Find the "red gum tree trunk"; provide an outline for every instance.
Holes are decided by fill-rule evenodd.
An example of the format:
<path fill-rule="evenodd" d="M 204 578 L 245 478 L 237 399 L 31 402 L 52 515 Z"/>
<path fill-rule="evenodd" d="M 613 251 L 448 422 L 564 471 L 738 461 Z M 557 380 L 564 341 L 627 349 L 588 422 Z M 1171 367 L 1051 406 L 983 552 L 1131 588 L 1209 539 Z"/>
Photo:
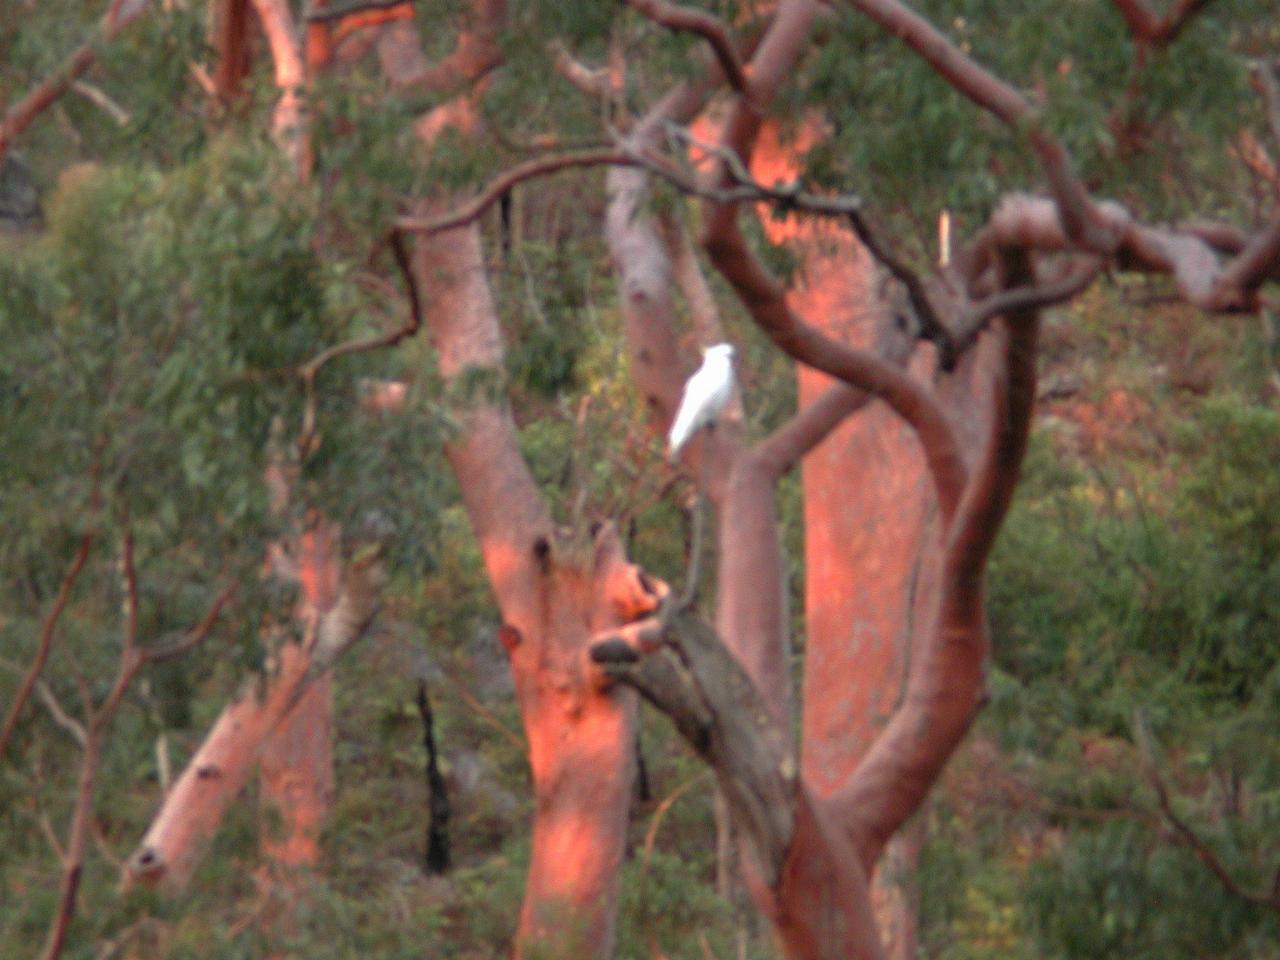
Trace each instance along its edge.
<path fill-rule="evenodd" d="M 1034 393 L 1035 311 L 1011 315 L 981 338 L 977 361 L 983 403 L 993 411 L 972 467 L 962 459 L 960 439 L 934 394 L 890 363 L 828 337 L 799 319 L 779 282 L 763 267 L 742 238 L 734 206 L 707 203 L 705 247 L 756 322 L 777 345 L 796 358 L 880 398 L 911 426 L 921 444 L 939 505 L 938 586 L 912 655 L 905 693 L 895 712 L 853 770 L 819 795 L 784 756 L 755 766 L 738 763 L 742 745 L 726 710 L 704 710 L 698 722 L 707 728 L 699 739 L 724 784 L 743 777 L 789 796 L 786 813 L 768 825 L 738 813 L 751 852 L 754 896 L 773 923 L 787 955 L 801 960 L 884 956 L 872 918 L 866 878 L 890 838 L 918 807 L 972 720 L 981 699 L 987 642 L 983 609 L 983 568 L 1016 482 Z M 762 111 L 802 51 L 818 5 L 810 0 L 785 0 L 747 70 L 748 84 L 725 126 L 721 144 L 749 161 L 760 127 Z M 1012 256 L 1006 286 L 1026 282 L 1030 265 Z M 732 739 L 739 749 L 717 753 L 717 736 Z M 721 705 L 705 678 L 698 678 L 703 695 Z M 728 697 L 747 707 L 748 697 Z"/>
<path fill-rule="evenodd" d="M 576 547 L 556 537 L 548 510 L 519 452 L 515 426 L 507 403 L 483 386 L 454 405 L 460 430 L 445 448 L 460 487 L 504 621 L 501 637 L 508 651 L 527 738 L 535 801 L 531 863 L 516 938 L 516 956 L 603 957 L 611 954 L 614 937 L 618 871 L 624 854 L 633 771 L 635 700 L 631 692 L 604 684 L 584 654 L 591 635 L 632 621 L 656 608 L 657 589 L 624 559 L 617 535 L 608 525 L 594 534 L 586 547 Z M 421 240 L 416 248 L 415 267 L 430 298 L 426 319 L 438 353 L 440 372 L 452 390 L 462 390 L 460 378 L 486 371 L 499 383 L 502 353 L 498 324 L 483 265 L 478 229 L 473 225 Z"/>
<path fill-rule="evenodd" d="M 837 427 L 803 462 L 806 639 L 801 722 L 803 776 L 817 796 L 828 797 L 850 774 L 891 715 L 902 694 L 914 631 L 929 609 L 922 582 L 933 503 L 930 482 L 912 429 L 886 406 L 874 404 Z M 799 269 L 786 298 L 794 311 L 832 339 L 869 351 L 880 347 L 893 307 L 880 292 L 875 264 L 847 227 L 829 220 L 761 211 L 761 227 L 772 244 L 786 244 L 798 257 Z M 914 903 L 910 890 L 915 842 L 894 843 L 888 868 L 875 871 L 873 901 L 888 956 L 908 960 L 916 955 Z M 818 116 L 811 113 L 781 140 L 776 124 L 763 127 L 750 164 L 752 175 L 761 183 L 790 182 L 802 175 L 803 155 L 824 136 Z M 800 364 L 797 368 L 799 409 L 808 409 L 832 386 L 833 378 Z M 912 372 L 923 380 L 932 378 L 932 353 L 918 350 Z"/>

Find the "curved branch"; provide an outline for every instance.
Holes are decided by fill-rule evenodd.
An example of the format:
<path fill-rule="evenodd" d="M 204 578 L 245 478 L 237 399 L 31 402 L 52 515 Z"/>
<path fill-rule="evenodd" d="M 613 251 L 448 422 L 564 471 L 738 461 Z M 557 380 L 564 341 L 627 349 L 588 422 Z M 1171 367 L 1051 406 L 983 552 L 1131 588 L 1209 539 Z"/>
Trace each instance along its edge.
<path fill-rule="evenodd" d="M 1118 203 L 1098 203 L 1097 210 L 1119 241 L 1112 252 L 1122 270 L 1171 274 L 1181 297 L 1188 303 L 1212 312 L 1234 312 L 1255 306 L 1257 286 L 1266 280 L 1280 278 L 1280 210 L 1275 213 L 1266 228 L 1249 237 L 1236 229 L 1216 224 L 1195 224 L 1182 228 L 1155 227 L 1136 221 Z M 1065 231 L 1055 201 L 1019 194 L 1006 196 L 963 254 L 964 272 L 972 281 L 995 262 L 1001 248 L 1018 247 L 1048 251 L 1068 251 L 1080 248 Z M 1224 266 L 1218 261 L 1218 248 L 1237 256 Z"/>
<path fill-rule="evenodd" d="M 735 223 L 730 234 L 707 238 L 707 246 L 713 262 L 734 288 L 754 320 L 777 346 L 794 358 L 883 400 L 912 426 L 920 440 L 937 491 L 944 524 L 951 518 L 968 478 L 952 428 L 931 392 L 902 370 L 870 354 L 852 348 L 829 337 L 797 318 L 785 301 L 784 293 L 747 247 Z"/>
<path fill-rule="evenodd" d="M 628 5 L 655 22 L 671 30 L 692 32 L 704 38 L 710 46 L 728 83 L 736 92 L 743 93 L 746 89 L 746 79 L 727 25 L 719 18 L 705 11 L 659 0 L 627 0 Z"/>
<path fill-rule="evenodd" d="M 1065 231 L 1072 240 L 1095 252 L 1108 253 L 1115 245 L 1117 239 L 1099 213 L 1087 190 L 1072 171 L 1068 154 L 1061 144 L 1040 127 L 1036 110 L 1015 88 L 997 77 L 965 54 L 931 23 L 897 0 L 848 0 L 852 6 L 888 30 L 917 52 L 950 86 L 1015 130 L 1022 130 L 1039 158 L 1056 201 Z"/>
<path fill-rule="evenodd" d="M 970 726 L 982 701 L 988 644 L 984 598 L 984 573 L 987 559 L 1013 495 L 1027 443 L 1034 400 L 1038 315 L 1033 308 L 1005 315 L 1005 322 L 986 335 L 975 359 L 980 368 L 993 361 L 986 378 L 990 388 L 986 443 L 952 523 L 942 525 L 942 558 L 937 619 L 913 653 L 903 701 L 854 772 L 831 799 L 849 830 L 864 865 L 870 869 L 891 837 L 918 808 Z M 1026 284 L 1033 274 L 1025 251 L 1008 252 L 1001 281 L 1011 288 Z"/>
<path fill-rule="evenodd" d="M 401 327 L 380 335 L 348 341 L 330 346 L 302 365 L 297 371 L 304 380 L 312 381 L 323 365 L 340 356 L 394 346 L 417 333 L 421 326 L 422 316 L 421 300 L 410 263 L 402 232 L 398 229 L 392 231 L 387 238 L 399 270 L 404 280 L 410 308 L 409 316 Z"/>
<path fill-rule="evenodd" d="M 952 332 L 942 321 L 934 307 L 928 291 L 920 276 L 898 257 L 888 242 L 880 238 L 862 213 L 857 210 L 850 210 L 848 220 L 858 238 L 875 259 L 903 284 L 920 323 L 922 337 L 935 343 L 939 350 L 939 363 L 943 370 L 949 371 L 954 367 L 959 351 L 954 341 Z"/>
<path fill-rule="evenodd" d="M 863 408 L 874 397 L 869 392 L 838 384 L 830 387 L 812 403 L 799 411 L 758 444 L 754 451 L 773 479 L 780 477 L 794 467 L 808 452 L 816 447 L 849 416 Z"/>
<path fill-rule="evenodd" d="M 535 158 L 513 167 L 494 178 L 479 194 L 466 203 L 443 214 L 428 217 L 418 216 L 403 216 L 396 219 L 395 229 L 410 233 L 435 234 L 472 223 L 516 185 L 527 180 L 569 169 L 607 165 L 636 166 L 641 164 L 640 158 L 623 149 L 612 147 L 602 147 L 569 153 L 556 154 Z"/>
<path fill-rule="evenodd" d="M 1013 312 L 1045 307 L 1071 300 L 1090 286 L 1102 270 L 1103 263 L 1099 258 L 1090 257 L 1081 265 L 1058 280 L 1003 290 L 988 297 L 965 310 L 955 327 L 955 349 L 960 355 L 968 350 L 991 319 L 997 316 Z"/>
<path fill-rule="evenodd" d="M 1134 712 L 1135 742 L 1138 748 L 1144 773 L 1155 794 L 1162 815 L 1175 832 L 1180 842 L 1189 847 L 1229 894 L 1245 902 L 1280 912 L 1280 871 L 1276 876 L 1276 881 L 1269 893 L 1251 891 L 1242 886 L 1224 865 L 1211 846 L 1184 820 L 1174 810 L 1169 789 L 1161 776 L 1153 755 L 1150 736 L 1140 710 Z"/>

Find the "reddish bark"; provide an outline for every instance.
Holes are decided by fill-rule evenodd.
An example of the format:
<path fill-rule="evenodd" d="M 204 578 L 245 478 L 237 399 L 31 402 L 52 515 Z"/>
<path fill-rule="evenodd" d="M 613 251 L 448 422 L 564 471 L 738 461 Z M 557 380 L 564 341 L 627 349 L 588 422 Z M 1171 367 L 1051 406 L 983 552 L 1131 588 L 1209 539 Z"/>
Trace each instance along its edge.
<path fill-rule="evenodd" d="M 65 58 L 56 71 L 38 84 L 8 109 L 0 120 L 0 161 L 2 161 L 12 142 L 47 108 L 70 89 L 74 83 L 96 63 L 100 44 L 112 40 L 131 22 L 147 9 L 147 4 L 141 0 L 113 0 L 93 35 Z"/>
<path fill-rule="evenodd" d="M 635 698 L 629 691 L 606 683 L 585 655 L 591 636 L 651 613 L 666 590 L 627 562 L 612 526 L 560 534 L 520 452 L 514 420 L 502 392 L 503 347 L 476 226 L 464 219 L 453 230 L 438 227 L 420 238 L 413 255 L 418 280 L 431 294 L 425 315 L 458 429 L 444 449 L 458 482 L 504 622 L 499 634 L 509 657 L 527 739 L 535 802 L 531 859 L 515 942 L 516 956 L 605 957 L 613 951 L 618 875 L 624 851 L 634 757 Z M 394 83 L 441 88 L 471 84 L 471 88 L 432 111 L 417 124 L 417 133 L 428 144 L 447 125 L 472 133 L 478 129 L 473 101 L 477 84 L 496 60 L 495 38 L 506 6 L 499 0 L 478 0 L 472 11 L 477 20 L 445 61 L 428 67 L 406 31 L 388 28 L 381 47 L 384 69 Z"/>
<path fill-rule="evenodd" d="M 238 99 L 244 94 L 243 82 L 250 68 L 250 53 L 248 39 L 249 15 L 249 0 L 221 0 L 212 9 L 213 26 L 211 31 L 216 63 L 212 78 L 215 93 L 225 104 Z"/>
<path fill-rule="evenodd" d="M 745 245 L 730 206 L 711 203 L 707 215 L 707 246 L 717 267 L 732 284 L 757 322 L 787 353 L 879 396 L 915 430 L 939 499 L 943 549 L 934 609 L 912 654 L 905 698 L 860 764 L 842 778 L 827 781 L 827 801 L 811 796 L 805 779 L 797 780 L 785 857 L 777 875 L 764 870 L 756 899 L 771 917 L 789 955 L 797 957 L 880 956 L 881 944 L 871 921 L 865 872 L 871 869 L 889 837 L 917 807 L 972 719 L 980 698 L 986 638 L 982 618 L 982 567 L 1012 489 L 1026 434 L 1034 360 L 1035 314 L 1011 318 L 1010 334 L 985 336 L 982 349 L 998 362 L 978 377 L 995 407 L 989 441 L 972 475 L 961 457 L 956 432 L 929 391 L 894 369 L 802 323 L 784 292 Z M 729 118 L 721 143 L 748 158 L 759 131 L 759 111 L 801 49 L 809 3 L 784 4 L 751 65 L 749 91 Z M 1026 283 L 1030 272 L 1025 260 L 1006 283 Z M 911 604 L 898 601 L 903 620 Z"/>
<path fill-rule="evenodd" d="M 275 69 L 275 81 L 280 93 L 273 119 L 273 133 L 279 145 L 291 162 L 300 179 L 307 180 L 313 163 L 313 156 L 304 95 L 309 76 L 294 20 L 286 0 L 252 0 L 270 47 Z"/>
<path fill-rule="evenodd" d="M 332 675 L 327 673 L 311 683 L 293 708 L 272 732 L 263 745 L 259 761 L 261 796 L 268 819 L 261 843 L 264 859 L 282 869 L 316 866 L 320 857 L 319 836 L 331 808 L 334 785 Z"/>
<path fill-rule="evenodd" d="M 882 405 L 873 405 L 837 427 L 803 462 L 806 638 L 801 727 L 803 777 L 815 796 L 827 797 L 848 778 L 892 713 L 903 691 L 914 625 L 932 494 L 916 440 L 908 425 Z M 800 264 L 787 300 L 793 309 L 831 338 L 867 349 L 875 348 L 888 324 L 891 305 L 882 298 L 873 263 L 848 229 L 835 222 L 791 215 L 781 218 L 762 211 L 761 225 L 771 243 L 789 245 Z M 911 846 L 903 846 L 889 869 L 874 871 L 872 901 L 888 957 L 915 957 L 915 921 L 910 886 L 914 865 Z M 824 136 L 817 117 L 810 115 L 782 142 L 775 124 L 764 127 L 752 156 L 751 173 L 759 182 L 792 182 L 800 176 L 804 153 Z M 799 408 L 810 409 L 831 389 L 830 377 L 805 367 L 797 367 Z M 920 355 L 914 373 L 926 379 L 932 368 L 929 356 Z"/>
<path fill-rule="evenodd" d="M 558 957 L 604 957 L 612 952 L 618 871 L 625 848 L 626 822 L 633 774 L 634 698 L 627 691 L 603 684 L 585 656 L 592 635 L 632 621 L 656 608 L 660 590 L 624 559 L 617 535 L 608 525 L 589 536 L 580 530 L 566 538 L 556 535 L 549 512 L 521 456 L 509 407 L 499 394 L 502 348 L 494 307 L 483 266 L 477 227 L 471 226 L 423 238 L 414 254 L 420 280 L 432 293 L 426 316 L 447 388 L 454 393 L 458 431 L 445 450 L 459 484 L 505 624 L 501 636 L 508 651 L 527 738 L 535 801 L 531 862 L 517 933 L 517 957 L 545 952 Z M 487 373 L 494 381 L 467 394 L 464 381 Z"/>
<path fill-rule="evenodd" d="M 250 681 L 223 711 L 165 799 L 152 824 L 125 866 L 125 882 L 163 883 L 172 891 L 184 887 L 206 842 L 213 836 L 224 812 L 249 779 L 265 751 L 278 755 L 267 760 L 277 769 L 302 756 L 314 771 L 328 768 L 330 722 L 314 716 L 306 723 L 305 750 L 288 731 L 276 738 L 276 731 L 343 651 L 361 635 L 372 618 L 376 605 L 374 554 L 356 559 L 343 570 L 338 564 L 336 529 L 322 522 L 300 538 L 297 563 L 278 547 L 275 553 L 278 569 L 297 578 L 304 590 L 295 614 L 305 638 L 302 644 L 286 643 L 278 650 L 264 682 Z M 319 815 L 314 804 L 283 813 L 286 824 L 299 836 L 307 837 Z M 324 775 L 319 774 L 313 785 L 297 789 L 306 800 L 328 796 Z M 323 691 L 310 701 L 308 708 L 317 711 L 329 703 Z"/>

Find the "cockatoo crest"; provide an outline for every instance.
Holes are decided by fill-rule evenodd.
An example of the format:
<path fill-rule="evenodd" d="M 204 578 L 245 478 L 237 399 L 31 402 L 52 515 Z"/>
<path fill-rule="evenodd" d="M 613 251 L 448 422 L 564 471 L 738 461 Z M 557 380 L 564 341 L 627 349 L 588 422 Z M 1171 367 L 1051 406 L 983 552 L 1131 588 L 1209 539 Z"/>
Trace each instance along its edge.
<path fill-rule="evenodd" d="M 731 397 L 734 385 L 734 373 L 732 363 L 734 347 L 727 343 L 719 343 L 705 349 L 702 366 L 690 378 L 685 385 L 681 401 L 669 433 L 669 459 L 674 461 L 681 450 L 702 427 L 714 425 Z"/>

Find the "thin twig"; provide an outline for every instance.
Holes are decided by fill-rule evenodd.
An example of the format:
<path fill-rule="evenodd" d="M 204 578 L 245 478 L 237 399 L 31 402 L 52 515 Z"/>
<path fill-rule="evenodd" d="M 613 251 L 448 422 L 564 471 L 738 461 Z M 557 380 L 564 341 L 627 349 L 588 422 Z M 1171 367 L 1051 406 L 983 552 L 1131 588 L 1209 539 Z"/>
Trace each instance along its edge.
<path fill-rule="evenodd" d="M 88 39 L 68 55 L 54 71 L 8 109 L 0 120 L 0 160 L 4 156 L 14 138 L 20 134 L 47 108 L 72 88 L 73 83 L 86 73 L 97 60 L 100 42 L 111 40 L 147 7 L 147 3 L 135 3 L 126 10 L 121 0 L 113 0 L 106 13 L 96 26 Z"/>
<path fill-rule="evenodd" d="M 119 126 L 127 126 L 131 119 L 129 112 L 118 104 L 101 89 L 83 80 L 75 80 L 71 86 L 72 90 L 97 106 L 110 116 Z"/>
<path fill-rule="evenodd" d="M 1226 891 L 1235 897 L 1249 903 L 1280 911 L 1280 890 L 1273 889 L 1270 893 L 1258 893 L 1245 889 L 1231 874 L 1208 843 L 1201 838 L 1174 810 L 1169 790 L 1160 774 L 1155 760 L 1149 731 L 1141 710 L 1136 708 L 1133 715 L 1134 734 L 1144 773 L 1156 796 L 1161 813 L 1181 841 L 1190 848 L 1215 877 Z"/>
<path fill-rule="evenodd" d="M 173 643 L 148 649 L 143 656 L 146 663 L 155 663 L 165 661 L 182 655 L 190 651 L 205 639 L 212 629 L 224 608 L 236 591 L 236 583 L 230 581 L 218 594 L 203 618 L 179 639 Z"/>
<path fill-rule="evenodd" d="M 340 356 L 395 346 L 403 340 L 416 334 L 422 324 L 422 303 L 410 262 L 403 231 L 398 226 L 387 235 L 386 242 L 391 248 L 396 264 L 404 280 L 409 301 L 409 315 L 402 326 L 386 333 L 366 338 L 360 338 L 329 346 L 296 370 L 304 385 L 304 408 L 297 446 L 304 459 L 312 451 L 316 428 L 316 395 L 315 384 L 317 373 L 326 363 Z"/>
<path fill-rule="evenodd" d="M 934 307 L 924 283 L 919 274 L 908 266 L 895 252 L 889 242 L 878 236 L 878 231 L 873 229 L 862 211 L 853 210 L 848 213 L 848 220 L 853 230 L 863 245 L 890 273 L 904 285 L 921 327 L 921 336 L 937 345 L 939 352 L 939 363 L 943 370 L 950 370 L 954 367 L 958 354 L 952 333 L 942 321 Z"/>
<path fill-rule="evenodd" d="M 58 838 L 45 810 L 41 810 L 38 815 L 37 820 L 42 833 L 49 844 L 59 862 L 65 865 L 67 858 L 66 852 L 61 842 Z"/>
<path fill-rule="evenodd" d="M 87 736 L 84 725 L 69 715 L 60 704 L 50 687 L 42 680 L 37 680 L 35 690 L 37 696 L 49 712 L 55 723 L 67 731 L 83 750 L 87 744 Z"/>
<path fill-rule="evenodd" d="M 92 526 L 81 538 L 80 543 L 69 567 L 60 584 L 58 593 L 51 608 L 42 625 L 35 658 L 15 695 L 0 731 L 0 757 L 5 753 L 21 713 L 47 661 L 54 639 L 56 626 L 70 599 L 72 590 L 86 563 L 96 534 Z M 90 503 L 90 514 L 96 512 L 97 502 L 96 476 Z"/>
<path fill-rule="evenodd" d="M 785 209 L 795 209 L 826 216 L 845 216 L 861 207 L 861 200 L 855 196 L 824 196 L 803 191 L 794 185 L 767 187 L 752 179 L 740 164 L 734 172 L 735 187 L 717 188 L 700 181 L 665 158 L 623 147 L 599 147 L 535 158 L 511 168 L 496 177 L 470 201 L 446 213 L 432 217 L 401 216 L 395 220 L 395 228 L 408 233 L 435 234 L 474 222 L 512 187 L 524 181 L 569 169 L 610 165 L 642 168 L 666 181 L 684 193 L 720 203 L 771 202 Z M 716 152 L 714 145 L 698 144 L 711 152 Z M 686 134 L 681 137 L 695 144 L 699 142 Z"/>
<path fill-rule="evenodd" d="M 134 546 L 131 528 L 126 514 L 122 521 L 123 528 L 120 559 L 124 601 L 123 608 L 124 618 L 123 649 L 126 653 L 131 651 L 136 647 L 139 615 L 139 597 L 138 584 L 134 558 Z"/>
<path fill-rule="evenodd" d="M 300 367 L 298 373 L 305 380 L 313 380 L 321 367 L 339 356 L 394 346 L 414 334 L 420 329 L 422 318 L 421 304 L 416 282 L 413 275 L 402 231 L 398 228 L 389 234 L 386 241 L 391 248 L 398 268 L 404 278 L 410 306 L 409 316 L 401 327 L 380 335 L 343 342 L 327 348 Z"/>

